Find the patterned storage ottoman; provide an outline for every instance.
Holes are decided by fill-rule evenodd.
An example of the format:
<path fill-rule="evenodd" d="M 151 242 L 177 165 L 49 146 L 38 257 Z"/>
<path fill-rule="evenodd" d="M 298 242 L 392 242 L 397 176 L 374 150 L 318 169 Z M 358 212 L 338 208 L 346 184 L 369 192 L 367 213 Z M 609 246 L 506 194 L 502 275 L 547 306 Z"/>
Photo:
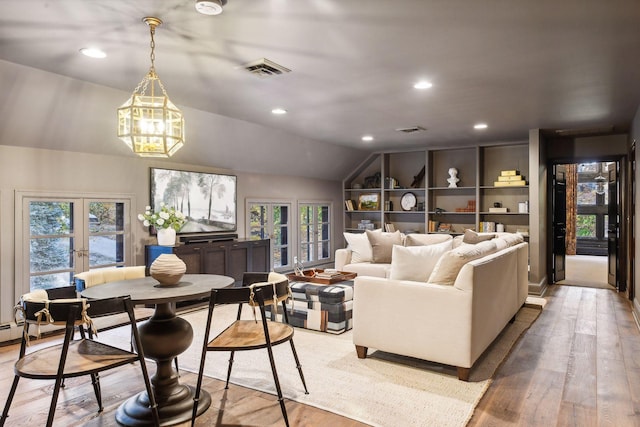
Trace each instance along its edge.
<path fill-rule="evenodd" d="M 291 326 L 338 334 L 340 334 L 352 328 L 353 290 L 353 281 L 346 281 L 331 285 L 322 285 L 303 282 L 291 282 L 293 298 L 287 302 L 287 312 Z M 266 307 L 267 315 L 271 320 L 282 321 L 282 305 L 278 305 L 277 317 L 271 311 L 271 306 Z"/>

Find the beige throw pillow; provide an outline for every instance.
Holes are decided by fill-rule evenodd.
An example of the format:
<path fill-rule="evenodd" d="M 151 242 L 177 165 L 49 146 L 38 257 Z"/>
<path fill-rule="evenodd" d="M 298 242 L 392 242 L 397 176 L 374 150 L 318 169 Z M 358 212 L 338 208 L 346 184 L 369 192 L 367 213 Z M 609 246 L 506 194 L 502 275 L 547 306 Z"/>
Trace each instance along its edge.
<path fill-rule="evenodd" d="M 490 240 L 497 236 L 494 234 L 479 234 L 474 231 L 469 229 L 465 229 L 463 240 L 463 243 L 472 244 L 477 244 L 481 242 Z"/>
<path fill-rule="evenodd" d="M 394 245 L 392 251 L 392 257 L 390 274 L 389 278 L 395 280 L 406 280 L 423 282 L 427 281 L 437 262 L 444 253 L 452 249 L 452 239 L 441 243 L 428 245 L 403 247 L 403 246 Z"/>
<path fill-rule="evenodd" d="M 372 250 L 371 245 L 367 236 L 365 233 L 347 233 L 343 233 L 348 245 L 348 247 L 352 252 L 351 258 L 351 262 L 353 263 L 372 262 Z"/>
<path fill-rule="evenodd" d="M 470 261 L 493 253 L 497 251 L 496 244 L 492 241 L 485 241 L 474 245 L 468 244 L 462 245 L 455 249 L 444 253 L 437 262 L 428 280 L 429 283 L 433 283 L 449 285 L 453 285 L 461 268 Z"/>
<path fill-rule="evenodd" d="M 372 248 L 372 263 L 391 263 L 393 245 L 402 245 L 402 237 L 399 231 L 392 233 L 383 232 L 381 233 L 367 230 L 366 233 Z"/>
<path fill-rule="evenodd" d="M 407 235 L 405 239 L 405 246 L 416 246 L 431 245 L 441 243 L 453 239 L 450 234 L 421 234 L 413 233 Z"/>

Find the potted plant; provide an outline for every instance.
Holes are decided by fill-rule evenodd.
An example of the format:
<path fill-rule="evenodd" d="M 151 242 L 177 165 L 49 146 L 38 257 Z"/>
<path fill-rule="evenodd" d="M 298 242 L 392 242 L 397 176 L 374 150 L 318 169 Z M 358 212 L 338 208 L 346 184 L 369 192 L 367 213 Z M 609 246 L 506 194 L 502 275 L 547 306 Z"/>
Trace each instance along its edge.
<path fill-rule="evenodd" d="M 165 203 L 161 203 L 161 209 L 157 212 L 153 212 L 150 206 L 146 206 L 144 213 L 138 215 L 138 219 L 143 222 L 144 226 L 154 227 L 157 231 L 157 235 L 158 245 L 165 246 L 174 246 L 176 239 L 176 232 L 183 226 L 186 221 L 184 214 L 174 208 L 167 207 Z"/>

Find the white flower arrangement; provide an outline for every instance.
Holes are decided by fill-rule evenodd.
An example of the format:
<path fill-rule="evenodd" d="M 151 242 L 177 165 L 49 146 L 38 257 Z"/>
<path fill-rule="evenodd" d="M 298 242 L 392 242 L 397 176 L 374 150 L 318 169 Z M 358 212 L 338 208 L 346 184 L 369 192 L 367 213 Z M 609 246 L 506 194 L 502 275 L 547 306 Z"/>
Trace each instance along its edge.
<path fill-rule="evenodd" d="M 145 206 L 145 212 L 138 215 L 138 219 L 143 222 L 143 226 L 152 226 L 158 229 L 163 229 L 172 228 L 177 231 L 181 228 L 186 221 L 184 214 L 174 208 L 169 208 L 163 203 L 161 203 L 161 208 L 159 212 L 153 212 L 150 206 Z"/>

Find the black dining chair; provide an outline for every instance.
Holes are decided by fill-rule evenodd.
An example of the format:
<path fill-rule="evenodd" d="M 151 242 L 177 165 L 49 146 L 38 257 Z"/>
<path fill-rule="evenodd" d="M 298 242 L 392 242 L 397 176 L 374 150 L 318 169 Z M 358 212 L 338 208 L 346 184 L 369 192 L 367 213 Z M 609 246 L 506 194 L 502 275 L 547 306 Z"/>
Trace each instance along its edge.
<path fill-rule="evenodd" d="M 81 298 L 34 300 L 24 298 L 18 306 L 24 318 L 24 327 L 18 359 L 14 366 L 14 379 L 0 421 L 0 426 L 4 426 L 9 414 L 10 407 L 18 386 L 19 379 L 23 377 L 36 380 L 55 380 L 46 426 L 52 426 L 57 402 L 64 379 L 90 375 L 100 413 L 103 409 L 99 373 L 137 361 L 142 372 L 146 389 L 148 394 L 153 425 L 159 426 L 158 410 L 147 369 L 130 298 L 128 296 L 89 301 Z M 92 331 L 92 319 L 126 312 L 132 331 L 137 353 L 119 348 L 99 340 L 95 333 L 88 334 L 87 328 Z M 62 342 L 27 353 L 27 347 L 30 339 L 29 326 L 38 325 L 57 324 L 65 326 Z M 75 340 L 75 327 L 78 327 L 80 338 Z"/>
<path fill-rule="evenodd" d="M 289 325 L 286 307 L 286 301 L 290 296 L 289 282 L 286 276 L 276 273 L 245 273 L 243 280 L 243 287 L 212 290 L 210 298 L 199 371 L 194 399 L 192 418 L 192 426 L 194 425 L 197 412 L 207 351 L 230 351 L 230 357 L 225 388 L 228 388 L 235 352 L 260 349 L 266 349 L 268 354 L 277 394 L 285 424 L 289 426 L 287 413 L 277 373 L 272 347 L 283 343 L 289 342 L 306 395 L 308 392 L 301 365 L 293 341 L 294 329 Z M 214 316 L 215 307 L 224 304 L 238 304 L 238 310 L 236 319 L 213 339 L 209 341 L 209 336 Z M 265 313 L 265 305 L 273 305 L 274 312 L 280 302 L 282 306 L 284 315 L 284 323 L 267 320 Z M 243 304 L 248 304 L 254 307 L 254 319 L 245 320 L 241 318 Z M 255 307 L 259 308 L 260 318 L 258 319 L 255 312 Z"/>

